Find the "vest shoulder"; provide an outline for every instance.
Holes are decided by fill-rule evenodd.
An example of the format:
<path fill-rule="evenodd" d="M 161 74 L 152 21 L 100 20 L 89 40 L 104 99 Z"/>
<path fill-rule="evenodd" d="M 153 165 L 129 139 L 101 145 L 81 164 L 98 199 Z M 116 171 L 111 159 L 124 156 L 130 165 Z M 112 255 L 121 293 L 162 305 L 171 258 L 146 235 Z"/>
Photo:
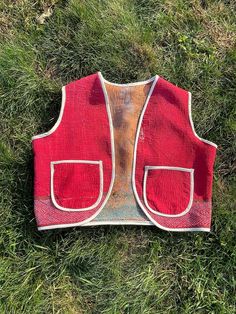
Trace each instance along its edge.
<path fill-rule="evenodd" d="M 67 89 L 73 89 L 77 87 L 78 86 L 83 86 L 85 87 L 92 83 L 96 77 L 96 73 L 94 73 L 77 79 L 75 79 L 71 81 L 66 84 L 65 85 Z"/>
<path fill-rule="evenodd" d="M 159 84 L 161 85 L 162 89 L 168 92 L 168 91 L 175 94 L 179 94 L 183 95 L 188 94 L 189 91 L 181 86 L 179 86 L 166 79 L 162 77 L 160 77 L 159 80 L 160 80 Z"/>

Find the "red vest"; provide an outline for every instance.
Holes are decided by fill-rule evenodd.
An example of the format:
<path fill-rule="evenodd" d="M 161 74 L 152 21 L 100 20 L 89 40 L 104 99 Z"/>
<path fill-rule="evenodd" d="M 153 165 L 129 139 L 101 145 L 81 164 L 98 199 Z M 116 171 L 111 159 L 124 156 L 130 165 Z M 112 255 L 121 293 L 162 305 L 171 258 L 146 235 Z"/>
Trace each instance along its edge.
<path fill-rule="evenodd" d="M 210 231 L 211 222 L 213 170 L 217 146 L 216 144 L 200 137 L 195 132 L 191 114 L 191 93 L 169 82 L 160 76 L 156 75 L 148 80 L 134 83 L 118 84 L 106 81 L 100 71 L 74 81 L 62 87 L 62 100 L 60 114 L 54 126 L 47 132 L 32 137 L 32 145 L 34 156 L 34 209 L 37 225 L 39 230 L 73 226 L 83 226 L 103 224 L 132 224 L 155 225 L 161 229 L 173 231 Z M 105 83 L 124 87 L 151 84 L 150 88 L 135 127 L 135 136 L 133 144 L 132 171 L 130 171 L 130 184 L 132 188 L 132 194 L 127 206 L 109 213 L 109 200 L 113 196 L 113 187 L 116 176 L 116 158 L 115 148 L 120 149 L 121 145 L 115 141 L 114 130 L 116 121 L 112 118 L 108 92 Z M 119 163 L 125 162 L 126 156 L 124 148 Z M 126 136 L 125 131 L 119 141 Z"/>

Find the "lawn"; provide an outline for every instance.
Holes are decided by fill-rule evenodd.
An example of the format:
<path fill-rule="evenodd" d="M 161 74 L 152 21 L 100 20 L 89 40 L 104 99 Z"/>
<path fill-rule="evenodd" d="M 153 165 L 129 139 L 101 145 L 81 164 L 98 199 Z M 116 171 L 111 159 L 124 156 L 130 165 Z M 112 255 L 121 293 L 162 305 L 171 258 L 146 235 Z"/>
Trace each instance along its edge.
<path fill-rule="evenodd" d="M 81 314 L 104 313 L 108 314 L 225 313 L 235 313 L 235 214 L 236 182 L 235 178 L 236 130 L 235 110 L 236 98 L 236 30 L 235 1 L 179 0 L 113 0 L 109 1 L 83 0 L 60 1 L 0 0 L 0 110 L 1 114 L 0 135 L 0 313 L 52 313 Z M 50 129 L 57 119 L 61 102 L 61 85 L 100 70 L 112 82 L 123 83 L 147 79 L 156 73 L 173 83 L 192 92 L 193 119 L 197 133 L 201 136 L 218 144 L 217 156 L 214 169 L 212 229 L 210 233 L 175 233 L 148 226 L 103 226 L 61 229 L 42 232 L 37 231 L 33 210 L 33 157 L 31 143 L 32 136 Z M 42 19 L 42 12 L 49 12 L 48 17 Z"/>

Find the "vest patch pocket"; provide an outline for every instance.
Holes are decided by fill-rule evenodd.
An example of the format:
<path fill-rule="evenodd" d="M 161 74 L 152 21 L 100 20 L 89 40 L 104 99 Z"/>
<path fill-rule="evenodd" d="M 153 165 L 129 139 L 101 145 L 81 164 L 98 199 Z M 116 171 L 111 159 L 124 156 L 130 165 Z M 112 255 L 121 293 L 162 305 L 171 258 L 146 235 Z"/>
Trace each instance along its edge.
<path fill-rule="evenodd" d="M 50 190 L 51 188 L 51 198 L 54 205 L 56 208 L 66 211 L 84 211 L 93 209 L 100 203 L 103 193 L 103 172 L 102 161 L 78 160 L 59 160 L 57 161 L 51 161 L 50 165 L 51 183 Z"/>
<path fill-rule="evenodd" d="M 155 214 L 168 217 L 178 217 L 186 214 L 190 209 L 192 205 L 193 200 L 194 186 L 194 169 L 190 168 L 175 167 L 165 166 L 145 166 L 144 178 L 143 183 L 143 192 L 144 202 L 146 206 L 149 210 Z"/>

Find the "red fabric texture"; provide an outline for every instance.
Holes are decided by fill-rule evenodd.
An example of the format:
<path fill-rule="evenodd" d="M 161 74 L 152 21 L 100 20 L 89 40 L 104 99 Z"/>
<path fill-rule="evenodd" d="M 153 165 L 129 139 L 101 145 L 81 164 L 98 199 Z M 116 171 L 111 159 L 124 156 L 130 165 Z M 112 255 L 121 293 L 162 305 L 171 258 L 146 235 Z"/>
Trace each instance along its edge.
<path fill-rule="evenodd" d="M 66 85 L 66 100 L 62 119 L 56 130 L 48 136 L 33 139 L 32 144 L 34 155 L 34 194 L 35 202 L 34 209 L 38 227 L 50 226 L 64 224 L 82 224 L 92 219 L 102 208 L 107 200 L 107 195 L 111 186 L 112 178 L 112 166 L 111 135 L 104 94 L 97 72 L 81 79 L 72 82 Z M 137 192 L 138 201 L 142 204 L 142 208 L 149 218 L 159 227 L 174 229 L 197 228 L 209 228 L 211 223 L 211 206 L 213 171 L 216 148 L 202 141 L 194 135 L 189 119 L 188 110 L 188 92 L 159 77 L 150 98 L 142 120 L 140 132 L 143 136 L 138 138 L 137 146 L 135 172 L 135 185 Z M 50 183 L 52 178 L 51 163 L 64 160 L 102 161 L 103 184 L 102 195 L 98 204 L 93 209 L 82 211 L 64 211 L 54 206 L 51 200 L 51 188 Z M 194 179 L 193 202 L 189 212 L 180 217 L 164 217 L 150 211 L 145 204 L 143 187 L 145 166 L 156 166 L 181 167 L 194 170 Z M 99 171 L 99 164 L 79 163 L 59 163 L 54 165 L 53 179 L 55 198 L 59 205 L 66 208 L 80 208 L 92 206 L 98 198 L 101 185 L 101 179 Z M 148 170 L 146 185 L 146 194 L 148 203 L 152 209 L 165 214 L 180 214 L 189 205 L 190 191 L 190 172 L 186 172 L 174 170 Z"/>
<path fill-rule="evenodd" d="M 54 164 L 53 185 L 53 189 L 56 202 L 63 208 L 82 209 L 89 207 L 94 205 L 98 198 L 100 193 L 101 180 L 99 172 L 99 165 L 97 164 L 82 163 L 80 162 L 76 163 L 72 162 L 65 162 L 65 163 Z"/>

